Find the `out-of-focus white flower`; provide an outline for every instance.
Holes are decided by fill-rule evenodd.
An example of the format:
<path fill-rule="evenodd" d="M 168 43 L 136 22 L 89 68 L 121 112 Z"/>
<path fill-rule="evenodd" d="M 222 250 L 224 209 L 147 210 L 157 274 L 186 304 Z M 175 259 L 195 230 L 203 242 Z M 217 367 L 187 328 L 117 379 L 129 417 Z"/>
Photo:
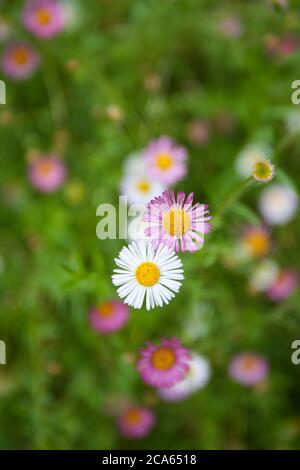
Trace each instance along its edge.
<path fill-rule="evenodd" d="M 272 225 L 278 225 L 288 223 L 295 215 L 298 205 L 298 196 L 294 190 L 287 185 L 279 184 L 273 184 L 266 188 L 261 194 L 259 201 L 259 208 L 262 215 L 267 222 Z"/>
<path fill-rule="evenodd" d="M 288 132 L 293 134 L 294 133 L 300 131 L 300 112 L 296 110 L 293 110 L 288 113 L 285 119 L 285 125 Z"/>
<path fill-rule="evenodd" d="M 193 353 L 189 364 L 189 368 L 183 380 L 174 385 L 174 386 L 162 389 L 159 389 L 159 396 L 166 401 L 180 401 L 185 399 L 193 393 L 201 389 L 206 386 L 211 376 L 211 369 L 209 361 L 201 355 Z"/>
<path fill-rule="evenodd" d="M 264 291 L 268 289 L 274 282 L 278 276 L 279 270 L 278 264 L 274 260 L 270 259 L 265 259 L 258 263 L 251 272 L 249 276 L 249 280 L 250 286 L 254 291 Z"/>
<path fill-rule="evenodd" d="M 64 28 L 67 30 L 75 30 L 79 25 L 82 14 L 80 2 L 77 0 L 61 0 L 62 9 L 63 13 L 63 18 Z"/>
<path fill-rule="evenodd" d="M 154 197 L 161 195 L 165 188 L 164 185 L 149 176 L 146 170 L 144 160 L 138 153 L 129 157 L 129 158 L 125 165 L 124 172 L 124 176 L 121 182 L 121 194 L 127 197 L 130 204 L 138 203 L 147 205 Z"/>
<path fill-rule="evenodd" d="M 238 174 L 243 177 L 248 177 L 252 175 L 253 168 L 255 164 L 259 161 L 265 160 L 270 158 L 271 154 L 271 147 L 264 143 L 259 144 L 249 144 L 243 149 L 239 153 L 236 158 L 235 167 Z"/>

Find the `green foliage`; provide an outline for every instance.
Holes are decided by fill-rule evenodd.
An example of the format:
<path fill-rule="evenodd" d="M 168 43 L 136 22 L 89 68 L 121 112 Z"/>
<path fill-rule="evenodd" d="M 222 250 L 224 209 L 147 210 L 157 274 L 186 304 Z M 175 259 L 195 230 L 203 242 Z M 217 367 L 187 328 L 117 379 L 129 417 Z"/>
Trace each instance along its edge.
<path fill-rule="evenodd" d="M 248 291 L 247 267 L 231 266 L 226 262 L 244 225 L 259 222 L 257 202 L 263 186 L 255 182 L 242 183 L 234 171 L 234 160 L 243 145 L 255 139 L 267 141 L 276 151 L 276 180 L 287 183 L 299 191 L 300 141 L 296 135 L 288 140 L 285 120 L 291 109 L 291 82 L 299 77 L 299 51 L 280 60 L 269 57 L 265 46 L 267 36 L 297 34 L 299 26 L 299 4 L 293 1 L 286 11 L 273 9 L 268 1 L 166 0 L 88 0 L 74 3 L 78 8 L 78 17 L 73 28 L 48 41 L 34 39 L 21 25 L 22 1 L 1 2 L 1 15 L 11 22 L 14 37 L 29 40 L 42 55 L 42 68 L 30 80 L 18 83 L 7 80 L 7 105 L 0 107 L 1 170 L 0 233 L 1 253 L 0 291 L 1 297 L 0 336 L 7 344 L 7 365 L 0 367 L 0 448 L 76 449 L 153 448 L 300 448 L 300 409 L 298 395 L 300 367 L 291 364 L 291 342 L 300 335 L 299 293 L 278 305 Z M 189 175 L 176 189 L 195 193 L 195 199 L 209 204 L 215 222 L 202 251 L 194 255 L 184 254 L 185 279 L 180 293 L 170 305 L 150 312 L 131 310 L 131 320 L 121 332 L 102 337 L 91 329 L 87 313 L 93 304 L 117 297 L 111 279 L 114 260 L 123 244 L 122 240 L 100 241 L 96 236 L 96 207 L 103 202 L 118 203 L 119 184 L 126 155 L 146 145 L 149 140 L 167 133 L 188 148 Z M 177 335 L 186 346 L 208 357 L 213 369 L 212 379 L 206 388 L 180 404 L 165 404 L 140 380 L 132 360 L 144 342 Z M 58 150 L 66 161 L 69 175 L 66 185 L 55 194 L 44 195 L 31 188 L 27 178 L 27 162 L 33 150 L 44 152 Z M 125 399 L 152 406 L 157 416 L 156 430 L 142 442 L 128 442 L 119 436 L 110 408 Z M 243 350 L 253 350 L 265 355 L 270 363 L 270 374 L 264 387 L 247 389 L 233 382 L 228 375 L 228 363 L 233 355 Z M 283 266 L 298 267 L 300 226 L 298 217 L 290 224 L 273 230 L 272 256 Z M 197 118 L 209 122 L 210 136 L 206 145 L 198 146 L 188 138 L 188 124 Z M 229 16 L 237 17 L 243 26 L 240 38 L 227 37 L 220 32 L 219 22 Z M 113 105 L 121 109 L 123 117 L 119 122 L 109 118 L 107 108 Z M 149 77 L 159 79 L 155 90 L 144 85 Z"/>

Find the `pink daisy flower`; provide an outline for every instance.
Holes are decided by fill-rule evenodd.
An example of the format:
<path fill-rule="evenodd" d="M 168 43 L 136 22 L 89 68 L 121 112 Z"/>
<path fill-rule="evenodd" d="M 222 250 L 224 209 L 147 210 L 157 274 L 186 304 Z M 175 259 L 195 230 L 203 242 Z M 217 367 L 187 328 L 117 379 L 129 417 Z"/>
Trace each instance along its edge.
<path fill-rule="evenodd" d="M 141 350 L 137 367 L 143 380 L 152 386 L 160 388 L 171 387 L 180 381 L 184 378 L 189 368 L 189 364 L 191 357 L 189 351 L 183 347 L 177 338 L 170 339 L 163 339 L 158 346 L 151 343 L 147 343 L 146 347 Z"/>
<path fill-rule="evenodd" d="M 266 360 L 261 356 L 257 354 L 253 353 L 243 353 L 234 357 L 230 364 L 229 369 L 229 373 L 233 379 L 243 385 L 248 386 L 253 386 L 260 382 L 264 380 L 267 375 L 268 371 L 268 364 Z"/>
<path fill-rule="evenodd" d="M 144 151 L 144 156 L 147 168 L 150 176 L 155 179 L 166 185 L 172 185 L 183 179 L 186 174 L 186 164 L 187 156 L 185 148 L 177 146 L 171 138 L 163 136 L 158 139 L 152 141 Z"/>
<path fill-rule="evenodd" d="M 25 42 L 16 42 L 11 44 L 5 49 L 2 60 L 2 68 L 4 73 L 9 77 L 15 80 L 23 80 L 29 78 L 36 70 L 40 64 L 40 60 L 39 56 L 35 50 Z"/>
<path fill-rule="evenodd" d="M 129 317 L 128 307 L 122 303 L 117 301 L 110 301 L 103 303 L 96 307 L 93 307 L 90 313 L 90 322 L 93 328 L 98 331 L 102 333 L 108 333 L 120 330 L 127 322 Z"/>
<path fill-rule="evenodd" d="M 32 33 L 38 37 L 46 39 L 53 37 L 59 33 L 64 28 L 64 11 L 62 5 L 55 0 L 28 0 L 23 13 L 23 21 L 26 28 Z"/>
<path fill-rule="evenodd" d="M 289 297 L 293 293 L 297 286 L 298 282 L 298 274 L 292 270 L 286 269 L 280 271 L 277 277 L 274 282 L 267 291 L 267 295 L 270 299 L 274 301 L 279 302 Z"/>
<path fill-rule="evenodd" d="M 131 439 L 140 439 L 146 437 L 151 431 L 155 423 L 155 417 L 152 411 L 146 408 L 138 406 L 133 406 L 126 409 L 118 419 L 118 427 L 121 434 L 125 437 Z"/>
<path fill-rule="evenodd" d="M 177 251 L 189 251 L 193 252 L 201 249 L 204 243 L 204 234 L 207 234 L 210 230 L 208 205 L 193 204 L 193 192 L 186 197 L 185 192 L 179 192 L 176 199 L 173 191 L 166 191 L 160 196 L 155 198 L 148 204 L 145 219 L 147 223 L 147 227 L 145 231 L 145 235 L 151 238 L 153 246 L 156 248 L 161 244 L 166 245 L 169 249 Z"/>
<path fill-rule="evenodd" d="M 28 173 L 29 179 L 31 183 L 34 187 L 40 191 L 45 193 L 52 192 L 59 188 L 64 182 L 66 175 L 66 168 L 64 163 L 58 157 L 50 155 L 46 155 L 35 159 L 29 164 L 29 169 Z"/>

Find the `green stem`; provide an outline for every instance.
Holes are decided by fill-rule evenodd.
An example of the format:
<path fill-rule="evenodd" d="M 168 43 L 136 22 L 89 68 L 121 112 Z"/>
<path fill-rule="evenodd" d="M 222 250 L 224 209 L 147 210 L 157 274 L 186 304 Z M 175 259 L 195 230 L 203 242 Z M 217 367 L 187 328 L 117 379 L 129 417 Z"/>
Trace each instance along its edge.
<path fill-rule="evenodd" d="M 214 220 L 224 214 L 224 213 L 237 199 L 246 189 L 246 188 L 250 186 L 250 183 L 254 180 L 252 179 L 254 178 L 250 177 L 240 182 L 229 191 L 228 192 L 225 196 L 217 211 L 215 212 L 214 216 Z"/>

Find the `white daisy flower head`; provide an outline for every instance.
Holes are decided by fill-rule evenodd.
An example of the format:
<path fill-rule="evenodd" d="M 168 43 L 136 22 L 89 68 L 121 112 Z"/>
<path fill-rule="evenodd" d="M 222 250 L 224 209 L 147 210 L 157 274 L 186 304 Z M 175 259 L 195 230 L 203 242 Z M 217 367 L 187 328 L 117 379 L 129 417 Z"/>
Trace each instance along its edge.
<path fill-rule="evenodd" d="M 269 289 L 274 282 L 277 278 L 279 273 L 279 267 L 275 260 L 269 259 L 265 259 L 258 263 L 250 273 L 249 278 L 250 287 L 257 292 L 261 292 Z"/>
<path fill-rule="evenodd" d="M 156 249 L 151 245 L 142 240 L 131 243 L 128 247 L 123 247 L 115 261 L 118 267 L 114 272 L 112 279 L 114 285 L 119 287 L 117 291 L 120 298 L 124 299 L 124 303 L 135 308 L 141 309 L 145 299 L 147 311 L 157 306 L 161 307 L 172 299 L 179 290 L 181 286 L 181 282 L 184 278 L 182 266 L 182 262 L 174 252 L 162 244 Z"/>
<path fill-rule="evenodd" d="M 205 387 L 209 381 L 211 376 L 211 367 L 209 362 L 204 356 L 194 353 L 193 352 L 191 359 L 189 363 L 189 368 L 184 378 L 173 386 L 168 388 L 159 389 L 159 394 L 162 399 L 166 401 L 180 401 L 185 399 L 195 392 Z"/>
<path fill-rule="evenodd" d="M 121 194 L 127 197 L 129 203 L 132 204 L 138 203 L 145 204 L 149 203 L 150 200 L 159 195 L 164 191 L 165 187 L 162 183 L 150 177 L 147 172 L 144 160 L 140 154 L 134 154 L 127 160 L 124 170 L 124 176 L 121 182 Z"/>
<path fill-rule="evenodd" d="M 235 166 L 237 173 L 242 177 L 249 177 L 252 175 L 253 167 L 258 161 L 266 160 L 270 159 L 271 153 L 271 147 L 263 142 L 259 144 L 249 144 L 238 154 L 236 159 Z"/>
<path fill-rule="evenodd" d="M 296 192 L 289 186 L 282 184 L 273 184 L 266 188 L 261 194 L 259 201 L 259 208 L 262 215 L 267 222 L 272 225 L 279 225 L 287 223 L 293 218 L 297 210 L 299 201 Z"/>

